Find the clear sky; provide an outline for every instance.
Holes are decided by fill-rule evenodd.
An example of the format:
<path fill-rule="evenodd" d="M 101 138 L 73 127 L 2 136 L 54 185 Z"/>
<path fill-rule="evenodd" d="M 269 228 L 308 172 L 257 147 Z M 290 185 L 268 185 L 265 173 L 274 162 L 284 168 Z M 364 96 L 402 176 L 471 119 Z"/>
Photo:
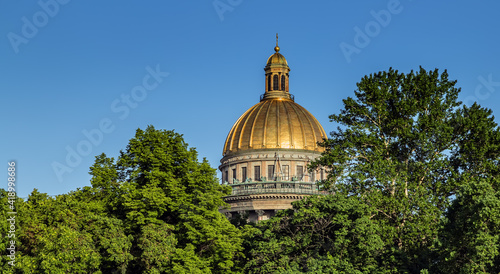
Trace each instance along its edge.
<path fill-rule="evenodd" d="M 7 186 L 7 162 L 17 161 L 18 196 L 27 197 L 34 188 L 52 195 L 65 193 L 90 184 L 89 168 L 97 155 L 103 152 L 115 158 L 134 135 L 136 129 L 153 125 L 158 129 L 172 129 L 184 135 L 186 141 L 215 167 L 219 165 L 224 141 L 232 125 L 242 113 L 257 102 L 264 91 L 264 68 L 267 58 L 274 53 L 275 33 L 279 33 L 279 45 L 290 66 L 290 92 L 295 95 L 296 102 L 308 109 L 329 132 L 337 127 L 327 119 L 330 114 L 338 113 L 342 106 L 342 99 L 353 95 L 357 82 L 365 75 L 392 67 L 405 73 L 418 68 L 448 70 L 451 79 L 456 79 L 462 90 L 460 99 L 469 105 L 475 101 L 500 115 L 500 1 L 426 1 L 422 0 L 346 1 L 272 1 L 241 0 L 170 1 L 96 1 L 42 0 L 38 1 L 0 1 L 0 89 L 2 93 L 0 149 L 4 178 L 2 188 Z"/>

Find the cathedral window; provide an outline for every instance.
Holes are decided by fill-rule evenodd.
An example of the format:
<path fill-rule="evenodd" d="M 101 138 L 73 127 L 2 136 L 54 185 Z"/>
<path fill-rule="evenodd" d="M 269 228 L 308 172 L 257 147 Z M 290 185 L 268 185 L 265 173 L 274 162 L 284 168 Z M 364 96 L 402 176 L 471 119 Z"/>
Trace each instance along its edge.
<path fill-rule="evenodd" d="M 254 180 L 256 181 L 260 181 L 261 177 L 261 175 L 260 166 L 255 166 L 254 169 Z"/>
<path fill-rule="evenodd" d="M 274 178 L 274 165 L 268 165 L 268 181 L 272 181 L 276 180 Z"/>
<path fill-rule="evenodd" d="M 281 78 L 281 90 L 284 91 L 285 91 L 285 75 L 282 75 Z"/>
<path fill-rule="evenodd" d="M 282 173 L 283 179 L 284 181 L 288 181 L 290 180 L 289 175 L 289 165 L 283 165 L 282 168 Z"/>
<path fill-rule="evenodd" d="M 271 75 L 270 73 L 267 77 L 267 87 L 268 91 L 269 91 L 273 90 L 271 88 Z"/>
<path fill-rule="evenodd" d="M 242 182 L 244 182 L 247 178 L 247 169 L 246 167 L 242 167 Z"/>
<path fill-rule="evenodd" d="M 300 165 L 296 166 L 297 174 L 297 179 L 300 181 L 302 181 L 304 173 L 303 166 L 298 166 Z"/>
<path fill-rule="evenodd" d="M 232 172 L 233 184 L 235 182 L 236 176 L 236 168 L 234 168 L 233 170 L 232 168 Z"/>
<path fill-rule="evenodd" d="M 273 90 L 279 90 L 279 79 L 278 75 L 274 75 L 273 78 Z"/>

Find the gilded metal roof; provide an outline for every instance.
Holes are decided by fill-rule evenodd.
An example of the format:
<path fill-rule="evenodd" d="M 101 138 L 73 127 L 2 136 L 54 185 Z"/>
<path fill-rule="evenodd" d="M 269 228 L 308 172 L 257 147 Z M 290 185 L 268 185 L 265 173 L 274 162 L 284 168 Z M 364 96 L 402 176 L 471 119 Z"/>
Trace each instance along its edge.
<path fill-rule="evenodd" d="M 229 154 L 256 149 L 297 149 L 321 152 L 325 150 L 316 143 L 328 138 L 323 128 L 313 115 L 304 108 L 292 100 L 283 98 L 273 98 L 264 100 L 247 110 L 235 123 L 227 136 L 223 151 L 224 156 Z"/>
<path fill-rule="evenodd" d="M 278 52 L 276 52 L 268 58 L 266 65 L 266 67 L 277 64 L 278 65 L 288 66 L 288 64 L 284 56 Z"/>
<path fill-rule="evenodd" d="M 280 48 L 278 45 L 278 34 L 276 34 L 276 47 L 274 48 L 275 52 L 275 53 L 268 58 L 266 65 L 266 67 L 269 67 L 271 65 L 277 65 L 288 66 L 287 62 L 285 58 L 282 54 L 279 53 Z"/>

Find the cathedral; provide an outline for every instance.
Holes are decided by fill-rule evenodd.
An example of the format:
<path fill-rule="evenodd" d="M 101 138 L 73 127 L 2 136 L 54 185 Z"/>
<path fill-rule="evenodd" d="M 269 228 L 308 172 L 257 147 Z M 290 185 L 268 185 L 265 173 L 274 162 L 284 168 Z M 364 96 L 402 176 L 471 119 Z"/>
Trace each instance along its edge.
<path fill-rule="evenodd" d="M 228 134 L 223 149 L 223 155 L 219 169 L 222 174 L 222 184 L 229 184 L 232 188 L 232 193 L 224 198 L 231 208 L 220 210 L 229 217 L 238 214 L 252 222 L 257 222 L 274 216 L 279 210 L 291 208 L 291 202 L 301 199 L 306 196 L 320 193 L 315 182 L 327 176 L 322 168 L 311 172 L 307 168 L 308 164 L 319 156 L 324 149 L 317 144 L 328 137 L 323 128 L 314 116 L 304 108 L 295 102 L 295 98 L 289 91 L 289 75 L 290 69 L 284 56 L 279 52 L 278 41 L 276 41 L 275 53 L 268 58 L 265 68 L 265 92 L 260 97 L 260 102 L 248 109 L 234 124 Z"/>

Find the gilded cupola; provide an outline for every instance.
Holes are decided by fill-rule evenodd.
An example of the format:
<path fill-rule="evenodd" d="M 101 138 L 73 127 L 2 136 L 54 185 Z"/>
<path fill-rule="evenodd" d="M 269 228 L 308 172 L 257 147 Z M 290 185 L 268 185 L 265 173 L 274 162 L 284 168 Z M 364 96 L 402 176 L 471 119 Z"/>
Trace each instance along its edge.
<path fill-rule="evenodd" d="M 266 78 L 265 93 L 261 95 L 260 102 L 249 109 L 236 121 L 229 133 L 224 144 L 223 155 L 226 156 L 244 151 L 255 150 L 263 150 L 289 149 L 322 152 L 324 149 L 316 144 L 328 138 L 323 128 L 316 118 L 304 108 L 295 102 L 293 96 L 289 92 L 289 73 L 290 69 L 284 56 L 279 53 L 280 49 L 276 41 L 275 53 L 269 57 L 266 65 L 264 69 Z"/>

